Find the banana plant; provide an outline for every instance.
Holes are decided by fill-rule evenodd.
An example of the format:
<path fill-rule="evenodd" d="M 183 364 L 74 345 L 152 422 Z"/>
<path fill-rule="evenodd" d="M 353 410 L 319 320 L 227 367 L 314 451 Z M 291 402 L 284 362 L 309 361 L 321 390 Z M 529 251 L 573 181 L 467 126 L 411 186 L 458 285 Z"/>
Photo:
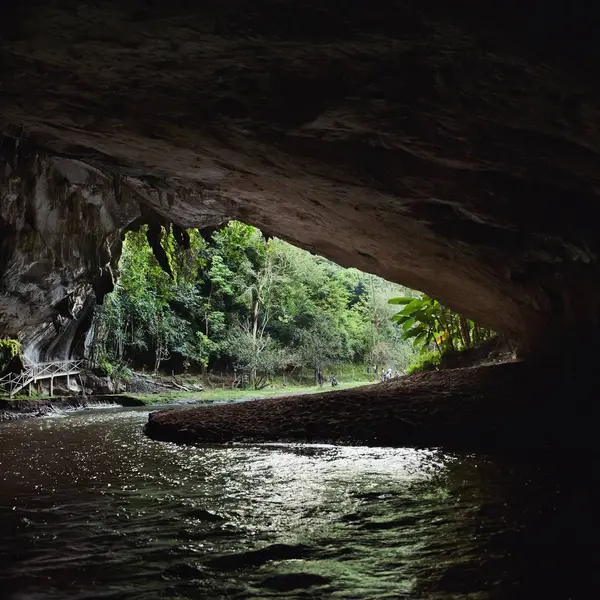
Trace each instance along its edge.
<path fill-rule="evenodd" d="M 423 346 L 427 347 L 434 342 L 440 353 L 442 349 L 440 342 L 444 344 L 443 335 L 445 329 L 443 325 L 442 308 L 438 301 L 424 295 L 418 298 L 406 296 L 389 299 L 389 303 L 404 307 L 391 319 L 402 328 L 402 337 L 406 340 L 411 340 L 416 347 Z"/>
<path fill-rule="evenodd" d="M 401 327 L 403 340 L 412 340 L 415 347 L 428 348 L 432 343 L 442 355 L 446 351 L 468 348 L 473 344 L 488 338 L 492 335 L 492 332 L 478 326 L 473 322 L 458 314 L 427 295 L 423 294 L 417 297 L 407 296 L 393 298 L 388 301 L 389 304 L 403 306 L 391 319 Z"/>

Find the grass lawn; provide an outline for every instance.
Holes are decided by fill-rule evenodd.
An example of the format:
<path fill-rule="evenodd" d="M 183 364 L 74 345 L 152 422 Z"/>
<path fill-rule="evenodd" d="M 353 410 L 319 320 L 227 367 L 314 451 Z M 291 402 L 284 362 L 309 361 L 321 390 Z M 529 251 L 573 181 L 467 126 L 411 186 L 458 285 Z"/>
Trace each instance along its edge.
<path fill-rule="evenodd" d="M 245 390 L 234 389 L 209 389 L 199 392 L 182 392 L 164 393 L 145 395 L 141 394 L 127 393 L 126 395 L 142 401 L 146 404 L 162 404 L 184 400 L 195 400 L 201 402 L 208 402 L 268 397 L 274 395 L 286 395 L 316 393 L 347 389 L 360 386 L 368 385 L 374 382 L 367 381 L 362 382 L 356 382 L 340 383 L 336 388 L 332 388 L 331 385 L 324 384 L 322 388 L 315 386 L 295 386 L 271 388 L 261 390 L 243 389 Z"/>

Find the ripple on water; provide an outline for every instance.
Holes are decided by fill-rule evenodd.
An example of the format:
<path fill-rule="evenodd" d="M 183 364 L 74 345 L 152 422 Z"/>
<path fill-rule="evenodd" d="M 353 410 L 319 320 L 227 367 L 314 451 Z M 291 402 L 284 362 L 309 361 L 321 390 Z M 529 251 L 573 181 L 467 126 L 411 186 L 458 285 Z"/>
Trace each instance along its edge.
<path fill-rule="evenodd" d="M 584 597 L 585 573 L 596 572 L 599 558 L 592 530 L 596 496 L 574 476 L 564 484 L 558 497 L 552 478 L 540 473 L 540 463 L 525 467 L 477 457 L 444 455 L 438 451 L 284 444 L 183 447 L 155 442 L 142 436 L 147 412 L 122 409 L 42 421 L 13 422 L 0 426 L 0 510 L 2 566 L 0 580 L 5 599 L 126 598 L 341 598 L 376 599 L 386 598 L 479 599 L 540 597 L 549 598 Z M 564 525 L 572 503 L 555 500 L 569 497 L 569 492 L 576 494 L 578 514 L 587 527 L 574 536 Z M 560 566 L 573 570 L 572 578 Z"/>

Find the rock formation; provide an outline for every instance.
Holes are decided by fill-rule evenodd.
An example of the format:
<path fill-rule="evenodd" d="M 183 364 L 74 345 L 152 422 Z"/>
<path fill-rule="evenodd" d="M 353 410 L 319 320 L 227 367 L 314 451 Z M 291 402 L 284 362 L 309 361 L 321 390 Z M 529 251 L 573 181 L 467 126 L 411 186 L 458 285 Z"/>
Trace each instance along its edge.
<path fill-rule="evenodd" d="M 459 6 L 435 0 L 375 0 L 366 4 L 328 0 L 110 1 L 82 4 L 69 0 L 25 1 L 0 8 L 0 130 L 12 146 L 2 165 L 0 220 L 0 330 L 48 340 L 53 318 L 61 331 L 92 285 L 100 296 L 110 287 L 123 229 L 139 215 L 168 220 L 182 227 L 210 227 L 232 218 L 243 220 L 308 249 L 424 291 L 487 326 L 515 338 L 524 353 L 542 353 L 598 327 L 600 292 L 596 222 L 599 199 L 600 107 L 597 74 L 600 61 L 595 30 L 600 10 L 590 3 L 466 3 Z M 26 148 L 25 162 L 14 163 L 16 141 Z"/>
<path fill-rule="evenodd" d="M 166 223 L 147 206 L 147 199 L 161 192 L 143 181 L 108 171 L 102 171 L 80 161 L 68 159 L 41 151 L 27 141 L 4 136 L 1 140 L 0 175 L 0 270 L 2 274 L 0 302 L 0 332 L 21 338 L 26 358 L 34 362 L 46 359 L 69 358 L 77 349 L 81 355 L 85 336 L 89 328 L 94 305 L 113 289 L 116 270 L 121 251 L 122 236 L 127 227 L 143 221 L 148 222 L 155 233 Z M 157 241 L 155 252 L 164 252 Z"/>

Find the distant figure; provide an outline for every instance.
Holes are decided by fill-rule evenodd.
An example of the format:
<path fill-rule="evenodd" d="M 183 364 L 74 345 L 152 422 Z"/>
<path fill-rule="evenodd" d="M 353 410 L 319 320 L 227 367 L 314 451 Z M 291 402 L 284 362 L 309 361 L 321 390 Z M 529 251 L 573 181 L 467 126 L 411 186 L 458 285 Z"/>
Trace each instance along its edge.
<path fill-rule="evenodd" d="M 370 365 L 367 365 L 367 374 L 370 374 L 371 369 Z"/>
<path fill-rule="evenodd" d="M 324 381 L 321 369 L 319 368 L 317 372 L 317 382 L 320 387 L 322 387 Z"/>
<path fill-rule="evenodd" d="M 374 365 L 373 367 L 373 371 L 376 375 L 378 371 L 378 369 L 377 365 Z"/>
<path fill-rule="evenodd" d="M 382 372 L 381 377 L 381 381 L 384 382 L 391 380 L 393 377 L 393 371 L 391 367 L 389 367 L 386 371 Z"/>
<path fill-rule="evenodd" d="M 331 379 L 331 383 L 332 387 L 336 387 L 338 384 L 337 380 L 335 376 L 334 375 Z"/>

